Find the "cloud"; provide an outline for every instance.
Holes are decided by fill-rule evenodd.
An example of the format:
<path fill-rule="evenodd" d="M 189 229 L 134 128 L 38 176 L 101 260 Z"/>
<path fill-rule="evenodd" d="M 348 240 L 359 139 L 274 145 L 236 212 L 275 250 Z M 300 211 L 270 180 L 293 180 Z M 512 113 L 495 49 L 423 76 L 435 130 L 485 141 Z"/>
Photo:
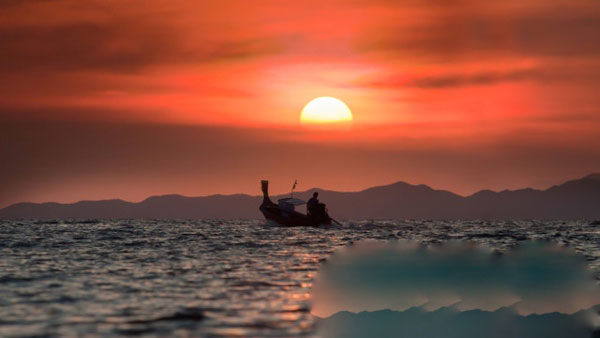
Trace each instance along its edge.
<path fill-rule="evenodd" d="M 475 4 L 469 1 L 464 1 L 451 6 L 431 8 L 429 12 L 423 6 L 424 14 L 420 20 L 405 22 L 398 19 L 393 25 L 386 21 L 360 38 L 357 45 L 358 50 L 368 53 L 376 52 L 390 57 L 411 59 L 415 57 L 421 57 L 431 60 L 458 61 L 464 62 L 484 59 L 498 59 L 524 56 L 570 58 L 592 58 L 600 55 L 600 45 L 595 42 L 600 34 L 600 4 L 592 1 L 579 1 L 567 3 L 539 3 L 531 1 L 519 6 L 505 6 L 489 3 Z"/>
<path fill-rule="evenodd" d="M 4 51 L 0 56 L 0 72 L 19 72 L 35 70 L 65 71 L 82 70 L 100 70 L 118 72 L 134 71 L 152 65 L 201 63 L 236 60 L 278 53 L 284 50 L 283 44 L 278 38 L 260 37 L 236 39 L 232 38 L 219 41 L 199 41 L 193 48 L 185 45 L 182 34 L 173 27 L 162 25 L 153 26 L 148 23 L 135 23 L 117 21 L 104 23 L 85 22 L 53 25 L 0 26 L 0 43 Z"/>
<path fill-rule="evenodd" d="M 475 85 L 473 86 L 491 85 L 506 82 L 515 82 L 528 80 L 541 81 L 547 81 L 557 78 L 534 69 L 527 69 L 525 70 L 515 70 L 507 72 L 494 72 L 490 71 L 467 74 L 438 74 L 430 76 L 416 76 L 413 78 L 409 78 L 405 75 L 400 75 L 393 77 L 365 79 L 358 81 L 358 86 L 374 88 L 384 88 L 415 87 L 428 89 L 443 88 L 450 88 Z"/>
<path fill-rule="evenodd" d="M 419 75 L 403 74 L 376 76 L 359 79 L 356 83 L 357 87 L 378 88 L 389 88 L 412 87 L 427 89 L 448 88 L 453 88 L 467 86 L 484 86 L 504 83 L 529 81 L 544 84 L 551 84 L 561 82 L 565 82 L 589 84 L 600 83 L 600 73 L 593 64 L 587 68 L 581 65 L 576 67 L 563 65 L 560 69 L 557 64 L 548 64 L 543 67 L 529 68 L 518 68 L 506 70 L 484 70 L 476 71 L 436 72 L 429 75 Z"/>
<path fill-rule="evenodd" d="M 21 6 L 26 3 L 31 3 L 36 4 L 34 3 L 51 2 L 58 2 L 63 0 L 0 0 L 0 8 L 5 8 L 5 9 L 13 7 L 17 7 Z"/>
<path fill-rule="evenodd" d="M 537 79 L 544 78 L 541 73 L 530 70 L 520 70 L 504 73 L 484 72 L 472 75 L 452 75 L 448 76 L 426 77 L 416 79 L 409 84 L 410 85 L 423 88 L 437 88 L 454 87 L 472 85 L 488 85 L 503 82 L 511 82 L 532 79 Z"/>

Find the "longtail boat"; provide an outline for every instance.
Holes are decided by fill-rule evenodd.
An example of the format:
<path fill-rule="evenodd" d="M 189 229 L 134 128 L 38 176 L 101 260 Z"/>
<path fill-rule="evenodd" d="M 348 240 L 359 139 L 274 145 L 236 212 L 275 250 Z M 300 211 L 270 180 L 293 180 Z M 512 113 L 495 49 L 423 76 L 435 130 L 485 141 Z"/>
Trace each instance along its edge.
<path fill-rule="evenodd" d="M 327 209 L 323 206 L 322 210 L 310 213 L 309 215 L 301 213 L 295 210 L 296 207 L 307 203 L 297 198 L 283 198 L 279 199 L 277 204 L 273 203 L 270 198 L 268 192 L 268 180 L 262 180 L 261 183 L 263 195 L 263 201 L 259 208 L 266 220 L 276 223 L 279 225 L 288 227 L 301 226 L 310 226 L 315 227 L 321 225 L 330 225 L 332 221 L 331 217 L 328 214 Z"/>

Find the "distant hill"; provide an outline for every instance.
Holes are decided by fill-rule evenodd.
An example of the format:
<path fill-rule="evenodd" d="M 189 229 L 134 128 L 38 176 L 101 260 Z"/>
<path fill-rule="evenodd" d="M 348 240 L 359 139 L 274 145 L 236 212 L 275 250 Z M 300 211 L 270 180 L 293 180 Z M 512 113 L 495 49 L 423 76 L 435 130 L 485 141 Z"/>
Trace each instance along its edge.
<path fill-rule="evenodd" d="M 306 200 L 315 191 L 319 191 L 321 200 L 327 204 L 333 218 L 348 219 L 600 219 L 600 174 L 593 174 L 582 178 L 569 181 L 545 190 L 530 189 L 495 191 L 484 190 L 467 197 L 463 197 L 448 191 L 435 190 L 425 185 L 415 185 L 399 182 L 388 185 L 369 188 L 358 192 L 339 192 L 316 189 L 295 193 L 295 197 Z M 47 203 L 17 203 L 0 210 L 0 219 L 78 219 L 101 218 L 156 218 L 161 219 L 230 218 L 263 218 L 258 209 L 263 197 L 240 194 L 234 195 L 214 195 L 202 197 L 188 197 L 177 195 L 154 196 L 138 203 L 128 202 L 121 200 L 83 201 L 71 204 Z M 273 201 L 284 196 L 272 196 Z"/>

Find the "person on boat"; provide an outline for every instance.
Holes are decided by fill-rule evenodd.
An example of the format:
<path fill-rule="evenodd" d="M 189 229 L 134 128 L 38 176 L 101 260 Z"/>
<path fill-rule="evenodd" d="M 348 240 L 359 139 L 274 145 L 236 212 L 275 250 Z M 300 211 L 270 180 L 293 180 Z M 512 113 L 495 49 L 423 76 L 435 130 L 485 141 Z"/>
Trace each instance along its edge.
<path fill-rule="evenodd" d="M 317 219 L 324 218 L 328 218 L 326 207 L 325 203 L 320 203 L 318 199 L 318 192 L 314 192 L 312 197 L 307 203 L 307 215 L 310 217 Z"/>
<path fill-rule="evenodd" d="M 309 200 L 307 203 L 307 211 L 309 215 L 313 214 L 317 210 L 318 206 L 320 203 L 318 199 L 318 192 L 314 192 L 313 195 L 313 197 L 309 199 Z"/>

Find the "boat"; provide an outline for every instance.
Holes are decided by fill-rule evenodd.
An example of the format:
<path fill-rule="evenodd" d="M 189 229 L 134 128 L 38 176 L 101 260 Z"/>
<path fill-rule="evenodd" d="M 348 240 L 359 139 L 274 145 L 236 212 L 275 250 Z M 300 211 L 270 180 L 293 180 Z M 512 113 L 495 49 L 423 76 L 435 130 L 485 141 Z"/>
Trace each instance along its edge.
<path fill-rule="evenodd" d="M 262 180 L 261 184 L 263 195 L 263 201 L 259 208 L 267 221 L 270 221 L 282 226 L 291 227 L 301 226 L 314 227 L 322 225 L 331 225 L 332 219 L 328 214 L 327 210 L 324 206 L 320 212 L 315 212 L 308 215 L 296 211 L 295 208 L 306 203 L 302 200 L 292 197 L 279 199 L 277 204 L 271 201 L 268 192 L 268 180 Z"/>

